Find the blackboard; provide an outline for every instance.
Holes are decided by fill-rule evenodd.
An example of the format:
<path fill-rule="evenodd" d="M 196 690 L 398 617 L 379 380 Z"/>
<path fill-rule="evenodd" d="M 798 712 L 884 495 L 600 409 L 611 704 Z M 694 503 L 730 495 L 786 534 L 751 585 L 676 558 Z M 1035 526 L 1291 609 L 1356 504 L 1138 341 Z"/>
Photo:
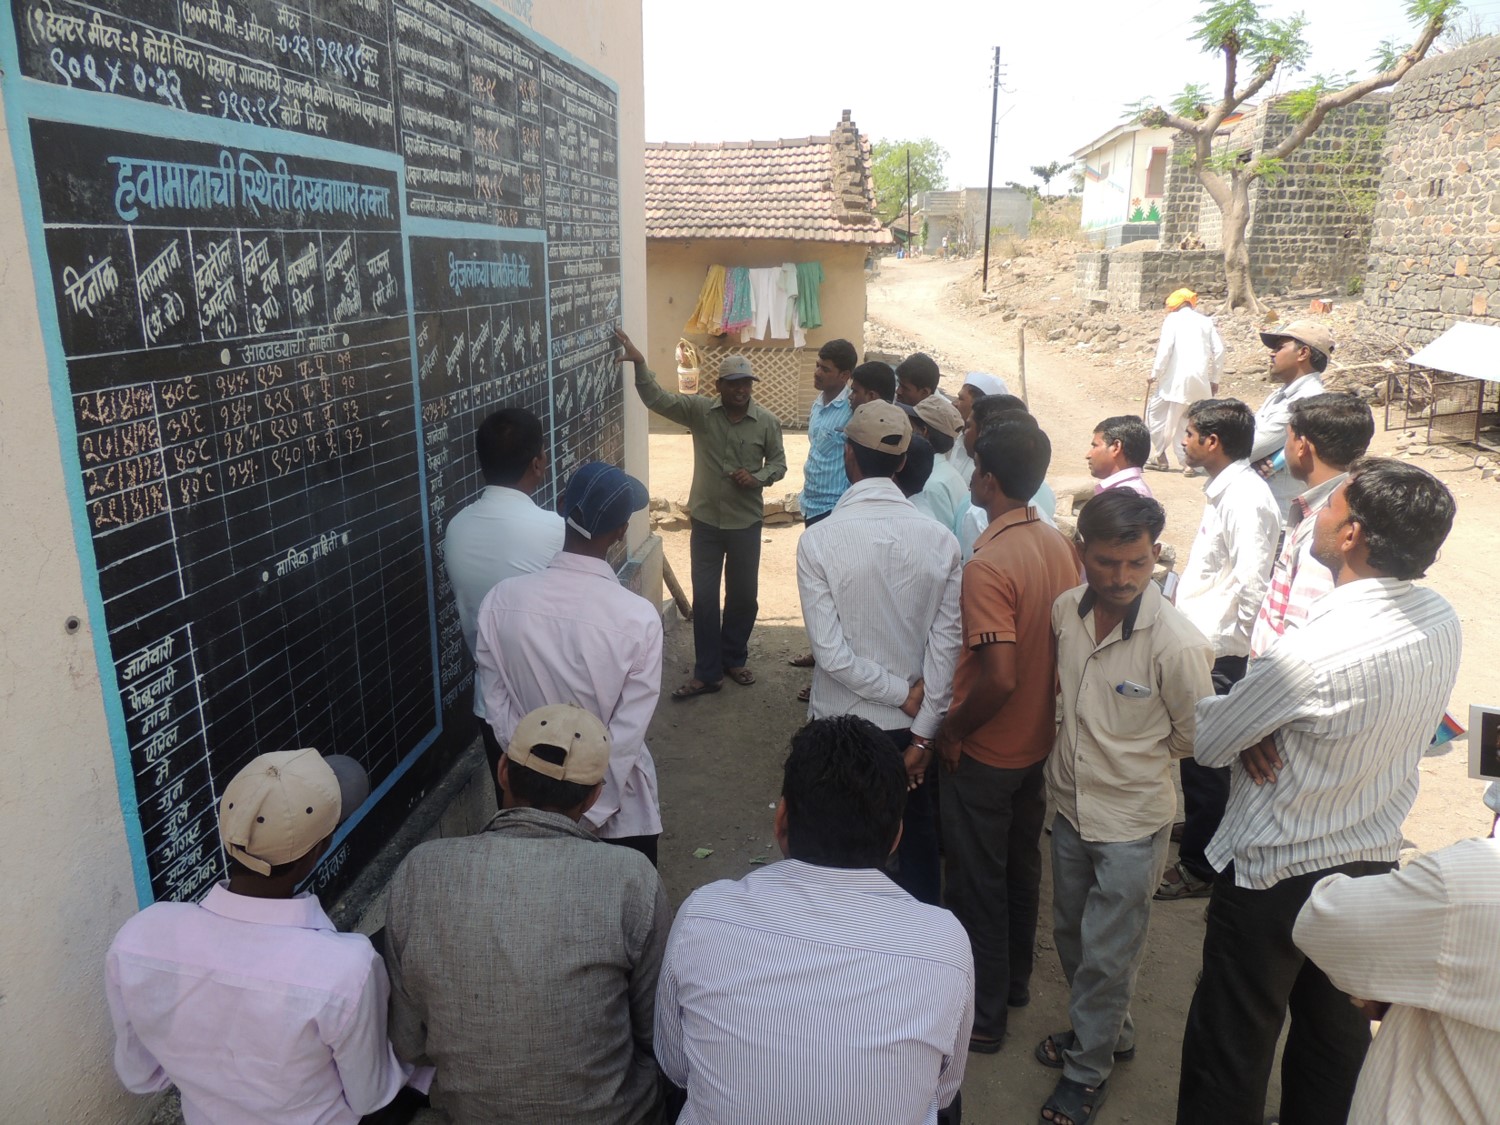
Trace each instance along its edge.
<path fill-rule="evenodd" d="M 218 792 L 254 753 L 306 745 L 359 758 L 371 773 L 373 796 L 341 831 L 314 882 L 325 895 L 343 888 L 474 734 L 473 675 L 439 554 L 446 521 L 482 488 L 471 442 L 477 421 L 501 405 L 526 405 L 548 425 L 554 473 L 537 500 L 550 505 L 571 466 L 589 457 L 623 461 L 623 401 L 609 343 L 620 305 L 618 99 L 614 85 L 486 5 L 434 0 L 170 0 L 44 0 L 14 4 L 0 59 L 58 424 L 140 900 L 199 898 L 224 873 L 215 820 Z"/>

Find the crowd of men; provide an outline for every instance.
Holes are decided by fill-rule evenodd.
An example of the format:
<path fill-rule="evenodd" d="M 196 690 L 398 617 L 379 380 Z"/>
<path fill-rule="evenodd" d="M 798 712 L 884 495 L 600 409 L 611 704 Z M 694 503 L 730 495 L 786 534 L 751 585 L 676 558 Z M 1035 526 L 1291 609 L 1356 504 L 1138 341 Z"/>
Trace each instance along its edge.
<path fill-rule="evenodd" d="M 663 633 L 658 609 L 620 584 L 609 559 L 648 493 L 621 469 L 593 461 L 571 473 L 554 514 L 531 499 L 548 474 L 542 424 L 522 409 L 496 412 L 475 435 L 485 492 L 450 521 L 443 556 L 476 670 L 475 705 L 501 809 L 479 834 L 421 843 L 391 878 L 384 929 L 371 939 L 337 932 L 302 884 L 360 794 L 314 749 L 261 755 L 224 790 L 219 823 L 232 874 L 200 904 L 154 904 L 124 926 L 109 953 L 108 982 L 121 1080 L 140 1093 L 178 1086 L 188 1122 L 348 1122 L 415 1098 L 454 1123 L 958 1122 L 967 1056 L 1005 1050 L 1009 1010 L 1030 1004 L 1048 807 L 1054 946 L 1069 987 L 1067 1023 L 1026 1052 L 1059 1075 L 1038 1120 L 1055 1125 L 1096 1121 L 1115 1069 L 1141 1050 L 1130 1010 L 1154 901 L 1208 898 L 1202 965 L 1183 1036 L 1177 1122 L 1261 1125 L 1281 1026 L 1290 1015 L 1278 1107 L 1282 1123 L 1495 1121 L 1500 844 L 1471 840 L 1394 872 L 1422 758 L 1454 686 L 1461 649 L 1458 617 L 1421 579 L 1453 525 L 1449 490 L 1415 465 L 1366 455 L 1374 420 L 1361 399 L 1322 391 L 1332 340 L 1317 322 L 1264 333 L 1276 389 L 1259 411 L 1216 393 L 1223 348 L 1192 294 L 1173 294 L 1146 414 L 1102 419 L 1083 455 L 1096 484 L 1071 537 L 1056 529 L 1049 436 L 997 376 L 970 372 L 953 402 L 939 392 L 939 366 L 920 352 L 893 369 L 833 340 L 818 351 L 796 570 L 812 671 L 806 724 L 792 738 L 773 824 L 785 860 L 697 889 L 673 916 L 655 868 L 661 821 L 647 731 L 662 692 Z M 646 407 L 690 429 L 694 670 L 673 701 L 751 685 L 763 490 L 787 472 L 779 423 L 753 400 L 753 362 L 726 358 L 712 396 L 667 392 L 623 332 L 618 351 Z M 1175 586 L 1158 575 L 1165 515 L 1144 474 L 1171 459 L 1206 477 L 1202 521 Z M 1179 762 L 1186 815 L 1178 826 L 1173 764 Z"/>

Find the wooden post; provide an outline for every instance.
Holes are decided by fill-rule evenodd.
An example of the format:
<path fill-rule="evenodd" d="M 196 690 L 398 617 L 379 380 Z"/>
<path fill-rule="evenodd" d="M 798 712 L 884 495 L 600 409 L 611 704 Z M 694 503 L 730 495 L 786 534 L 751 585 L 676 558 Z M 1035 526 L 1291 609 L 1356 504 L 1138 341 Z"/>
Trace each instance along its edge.
<path fill-rule="evenodd" d="M 664 551 L 662 556 L 663 578 L 672 596 L 678 610 L 685 619 L 692 620 L 692 607 L 666 556 Z"/>
<path fill-rule="evenodd" d="M 1018 326 L 1018 354 L 1019 396 L 1029 409 L 1029 400 L 1027 390 L 1026 361 L 1026 348 L 1025 325 L 1023 320 Z"/>

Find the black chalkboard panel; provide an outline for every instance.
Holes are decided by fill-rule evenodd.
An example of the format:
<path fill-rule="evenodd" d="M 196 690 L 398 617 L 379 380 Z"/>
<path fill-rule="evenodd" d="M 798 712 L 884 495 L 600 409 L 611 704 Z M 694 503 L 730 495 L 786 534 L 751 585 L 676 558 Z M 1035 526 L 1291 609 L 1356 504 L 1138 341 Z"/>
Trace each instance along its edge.
<path fill-rule="evenodd" d="M 611 85 L 483 5 L 465 0 L 18 0 L 3 31 L 17 65 L 4 73 L 6 99 L 30 121 L 22 196 L 51 332 L 52 378 L 73 489 L 79 549 L 92 583 L 106 699 L 141 899 L 199 897 L 223 871 L 215 821 L 217 793 L 254 753 L 307 745 L 360 758 L 377 789 L 314 878 L 325 895 L 344 887 L 474 734 L 473 676 L 439 554 L 448 519 L 481 491 L 471 440 L 478 421 L 498 406 L 525 405 L 550 427 L 554 473 L 537 500 L 554 504 L 558 483 L 581 459 L 623 460 L 623 398 L 609 340 L 620 308 L 618 98 Z"/>

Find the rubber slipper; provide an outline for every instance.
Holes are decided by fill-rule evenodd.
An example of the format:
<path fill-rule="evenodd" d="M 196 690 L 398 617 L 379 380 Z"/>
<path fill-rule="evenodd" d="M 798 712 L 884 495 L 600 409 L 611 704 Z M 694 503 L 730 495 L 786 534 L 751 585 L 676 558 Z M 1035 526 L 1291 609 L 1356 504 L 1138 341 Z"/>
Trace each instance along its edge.
<path fill-rule="evenodd" d="M 1156 901 L 1174 901 L 1195 898 L 1206 898 L 1212 894 L 1212 883 L 1198 879 L 1186 870 L 1179 861 L 1167 868 L 1159 886 L 1153 897 Z"/>
<path fill-rule="evenodd" d="M 1059 1117 L 1064 1117 L 1075 1125 L 1084 1125 L 1095 1120 L 1106 1098 L 1108 1090 L 1107 1079 L 1094 1088 L 1064 1077 L 1059 1079 L 1053 1093 L 1044 1105 L 1038 1117 L 1039 1125 L 1060 1125 Z M 1052 1119 L 1044 1115 L 1049 1111 L 1053 1114 Z"/>
<path fill-rule="evenodd" d="M 815 658 L 813 654 L 808 652 L 788 660 L 788 665 L 799 668 L 811 668 L 815 666 Z"/>
<path fill-rule="evenodd" d="M 701 695 L 716 693 L 722 690 L 722 681 L 711 683 L 701 683 L 696 687 L 690 682 L 679 687 L 671 692 L 671 698 L 676 701 L 680 701 Z"/>
<path fill-rule="evenodd" d="M 1038 1044 L 1034 1051 L 1034 1056 L 1040 1064 L 1051 1069 L 1062 1069 L 1064 1064 L 1062 1056 L 1064 1052 L 1072 1048 L 1076 1042 L 1076 1034 L 1070 1029 L 1048 1036 Z M 1118 1062 L 1131 1061 L 1135 1056 L 1137 1049 L 1133 1047 L 1126 1050 L 1113 1052 L 1113 1059 Z M 1047 1050 L 1050 1043 L 1052 1054 Z"/>
<path fill-rule="evenodd" d="M 755 676 L 748 667 L 743 666 L 736 668 L 724 668 L 726 677 L 743 686 L 750 686 L 756 682 Z"/>

